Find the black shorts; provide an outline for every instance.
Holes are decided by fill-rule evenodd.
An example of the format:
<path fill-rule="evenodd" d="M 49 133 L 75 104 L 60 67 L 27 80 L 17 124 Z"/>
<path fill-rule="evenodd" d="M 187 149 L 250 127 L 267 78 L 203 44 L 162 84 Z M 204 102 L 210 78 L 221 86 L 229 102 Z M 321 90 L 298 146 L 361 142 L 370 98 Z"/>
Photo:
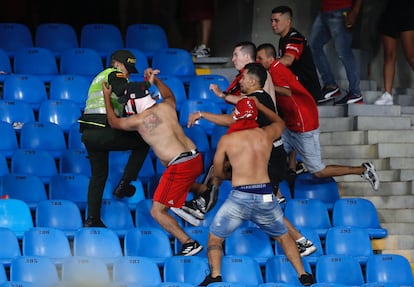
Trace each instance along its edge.
<path fill-rule="evenodd" d="M 286 179 L 288 172 L 287 156 L 282 143 L 282 145 L 273 148 L 269 162 L 268 171 L 270 180 L 273 186 L 273 187 L 278 188 L 280 182 Z"/>
<path fill-rule="evenodd" d="M 379 27 L 379 31 L 384 35 L 389 36 L 393 38 L 398 38 L 401 32 L 407 31 L 414 30 L 414 18 L 412 14 L 414 10 L 414 0 L 389 0 L 387 5 L 380 19 Z"/>

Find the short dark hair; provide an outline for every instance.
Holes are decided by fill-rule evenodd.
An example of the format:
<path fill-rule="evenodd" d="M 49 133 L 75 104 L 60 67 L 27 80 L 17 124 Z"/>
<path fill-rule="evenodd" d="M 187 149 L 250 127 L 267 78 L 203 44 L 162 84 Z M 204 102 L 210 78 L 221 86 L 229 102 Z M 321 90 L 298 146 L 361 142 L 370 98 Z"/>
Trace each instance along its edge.
<path fill-rule="evenodd" d="M 256 51 L 265 50 L 267 56 L 271 56 L 275 58 L 276 58 L 276 50 L 273 44 L 269 43 L 262 43 L 264 44 L 260 44 L 257 48 Z"/>
<path fill-rule="evenodd" d="M 292 9 L 288 6 L 285 6 L 281 5 L 283 6 L 279 6 L 272 9 L 272 14 L 279 13 L 284 14 L 288 13 L 291 19 L 293 17 L 293 13 Z"/>
<path fill-rule="evenodd" d="M 236 48 L 240 47 L 240 50 L 244 52 L 245 54 L 249 54 L 250 55 L 252 60 L 254 61 L 256 57 L 256 46 L 253 42 L 249 41 L 242 41 L 244 42 L 240 42 L 233 47 Z"/>
<path fill-rule="evenodd" d="M 263 88 L 265 84 L 267 77 L 267 72 L 263 65 L 259 63 L 249 63 L 244 66 L 245 70 L 247 70 L 247 74 L 250 74 L 256 76 L 259 82 L 260 87 Z"/>

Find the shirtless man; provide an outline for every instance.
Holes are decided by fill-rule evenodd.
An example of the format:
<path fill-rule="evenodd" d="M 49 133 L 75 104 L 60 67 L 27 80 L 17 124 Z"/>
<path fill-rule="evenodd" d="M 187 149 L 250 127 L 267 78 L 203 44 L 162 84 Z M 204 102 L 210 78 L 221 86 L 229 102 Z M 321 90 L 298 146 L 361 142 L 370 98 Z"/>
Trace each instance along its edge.
<path fill-rule="evenodd" d="M 156 75 L 160 72 L 157 70 L 147 69 L 145 75 L 149 79 L 153 79 L 163 99 L 162 103 L 158 103 L 149 95 L 144 93 L 139 83 L 129 83 L 125 91 L 125 95 L 131 98 L 135 98 L 137 113 L 129 117 L 119 118 L 115 115 L 110 98 L 112 87 L 106 87 L 105 82 L 102 86 L 104 94 L 108 122 L 112 128 L 130 131 L 137 131 L 154 152 L 166 169 L 153 196 L 153 204 L 151 210 L 152 217 L 168 232 L 180 241 L 183 246 L 178 255 L 189 256 L 199 253 L 203 248 L 198 242 L 191 239 L 179 225 L 176 219 L 167 212 L 171 208 L 180 208 L 184 203 L 188 193 L 193 183 L 203 172 L 203 160 L 194 143 L 184 134 L 183 130 L 179 124 L 175 107 L 176 101 L 172 92 Z"/>
<path fill-rule="evenodd" d="M 233 189 L 228 197 L 216 214 L 210 228 L 207 250 L 210 272 L 199 286 L 206 286 L 213 282 L 221 282 L 221 263 L 223 254 L 222 249 L 223 241 L 247 219 L 253 222 L 281 245 L 288 259 L 292 264 L 296 271 L 302 284 L 308 286 L 314 283 L 313 276 L 305 272 L 302 261 L 294 241 L 289 235 L 283 220 L 284 216 L 276 197 L 273 193 L 273 188 L 268 173 L 268 164 L 274 140 L 280 137 L 285 126 L 283 120 L 275 113 L 253 98 L 245 97 L 239 101 L 233 114 L 235 121 L 230 127 L 226 135 L 222 136 L 218 144 L 213 163 L 214 167 L 213 176 L 219 179 L 225 178 L 224 163 L 228 160 L 232 167 L 232 183 Z M 257 107 L 272 123 L 259 129 L 256 119 L 258 114 Z"/>

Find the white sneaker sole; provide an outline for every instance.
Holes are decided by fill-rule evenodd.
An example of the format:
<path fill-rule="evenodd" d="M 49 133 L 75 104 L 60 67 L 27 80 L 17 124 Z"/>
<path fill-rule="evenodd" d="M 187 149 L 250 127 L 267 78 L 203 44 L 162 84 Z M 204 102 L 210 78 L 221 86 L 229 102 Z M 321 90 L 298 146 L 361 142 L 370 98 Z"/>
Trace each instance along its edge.
<path fill-rule="evenodd" d="M 181 218 L 187 222 L 194 226 L 199 226 L 201 222 L 201 221 L 190 214 L 186 212 L 180 208 L 170 207 L 171 211 L 173 212 Z"/>

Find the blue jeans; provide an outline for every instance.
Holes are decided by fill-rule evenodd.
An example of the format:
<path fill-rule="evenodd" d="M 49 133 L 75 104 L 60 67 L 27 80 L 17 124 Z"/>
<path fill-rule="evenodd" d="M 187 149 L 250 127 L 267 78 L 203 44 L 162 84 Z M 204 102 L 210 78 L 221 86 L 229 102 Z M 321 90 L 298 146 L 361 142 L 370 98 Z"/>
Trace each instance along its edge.
<path fill-rule="evenodd" d="M 228 197 L 217 212 L 210 226 L 210 232 L 215 235 L 221 238 L 226 238 L 234 232 L 245 220 L 249 220 L 256 224 L 261 229 L 272 237 L 278 237 L 288 232 L 284 222 L 284 214 L 274 194 L 261 194 L 251 193 L 235 190 L 233 189 Z"/>
<path fill-rule="evenodd" d="M 343 13 L 350 10 L 348 9 L 342 9 L 333 11 L 319 13 L 313 24 L 310 40 L 310 44 L 315 64 L 321 77 L 324 86 L 329 85 L 337 85 L 328 60 L 323 49 L 325 45 L 329 40 L 333 39 L 335 49 L 339 58 L 344 66 L 349 84 L 349 92 L 356 95 L 360 95 L 360 80 L 359 67 L 357 67 L 352 50 L 352 32 L 346 29 L 344 17 Z"/>

